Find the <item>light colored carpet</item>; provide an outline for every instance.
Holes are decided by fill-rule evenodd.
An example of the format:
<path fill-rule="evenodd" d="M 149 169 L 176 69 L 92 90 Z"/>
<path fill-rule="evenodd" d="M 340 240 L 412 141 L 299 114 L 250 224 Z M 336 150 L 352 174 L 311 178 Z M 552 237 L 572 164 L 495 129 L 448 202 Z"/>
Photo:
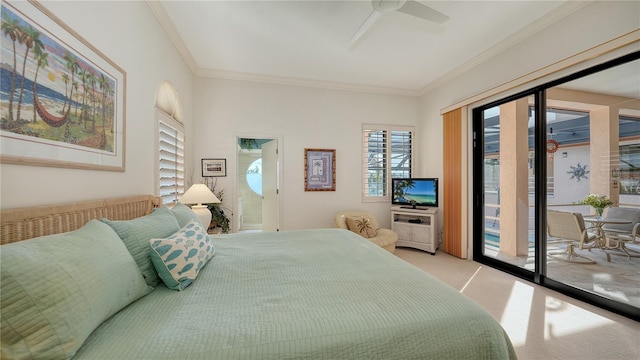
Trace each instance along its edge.
<path fill-rule="evenodd" d="M 520 360 L 536 359 L 581 360 L 589 360 L 640 359 L 640 325 L 632 320 L 571 298 L 561 294 L 475 262 L 456 258 L 440 251 L 434 256 L 418 250 L 397 248 L 396 255 L 453 287 L 485 308 L 503 327 L 510 337 Z"/>

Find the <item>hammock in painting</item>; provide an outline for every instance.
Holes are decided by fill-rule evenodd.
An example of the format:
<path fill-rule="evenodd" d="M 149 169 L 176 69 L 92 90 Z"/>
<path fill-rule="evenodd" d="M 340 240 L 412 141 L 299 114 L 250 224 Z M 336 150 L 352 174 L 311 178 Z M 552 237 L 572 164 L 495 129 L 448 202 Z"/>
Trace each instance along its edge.
<path fill-rule="evenodd" d="M 34 103 L 38 114 L 42 119 L 45 123 L 53 127 L 59 127 L 63 125 L 67 122 L 69 113 L 70 113 L 71 105 L 62 116 L 55 116 L 49 113 L 40 102 L 37 95 L 36 84 L 34 81 L 33 89 Z M 66 100 L 63 107 L 63 110 L 66 105 Z"/>

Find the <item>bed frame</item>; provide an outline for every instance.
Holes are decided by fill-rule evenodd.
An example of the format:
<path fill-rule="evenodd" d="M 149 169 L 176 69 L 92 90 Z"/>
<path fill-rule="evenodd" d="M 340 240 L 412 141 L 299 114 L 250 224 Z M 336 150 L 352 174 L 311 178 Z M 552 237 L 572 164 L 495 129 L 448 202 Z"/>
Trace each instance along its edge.
<path fill-rule="evenodd" d="M 0 244 L 6 244 L 31 238 L 76 230 L 92 219 L 107 218 L 111 220 L 128 220 L 149 214 L 153 209 L 162 205 L 161 198 L 151 195 L 138 195 L 119 198 L 83 201 L 79 202 L 0 210 Z"/>

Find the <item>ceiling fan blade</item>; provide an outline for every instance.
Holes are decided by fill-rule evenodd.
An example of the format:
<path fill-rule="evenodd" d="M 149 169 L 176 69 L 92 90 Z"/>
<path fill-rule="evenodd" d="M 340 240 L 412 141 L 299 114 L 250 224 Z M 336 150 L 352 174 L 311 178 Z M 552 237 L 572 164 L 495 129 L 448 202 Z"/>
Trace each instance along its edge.
<path fill-rule="evenodd" d="M 404 5 L 397 10 L 406 14 L 441 24 L 449 20 L 448 16 L 430 7 L 413 0 L 408 0 Z"/>
<path fill-rule="evenodd" d="M 351 39 L 351 44 L 354 45 L 377 21 L 382 15 L 382 13 L 374 10 L 361 25 L 354 34 Z"/>

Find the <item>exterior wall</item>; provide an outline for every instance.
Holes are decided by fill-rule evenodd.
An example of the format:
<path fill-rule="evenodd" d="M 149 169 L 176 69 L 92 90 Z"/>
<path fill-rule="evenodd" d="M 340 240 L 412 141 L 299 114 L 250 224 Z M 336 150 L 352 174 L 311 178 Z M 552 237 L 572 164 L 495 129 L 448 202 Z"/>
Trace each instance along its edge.
<path fill-rule="evenodd" d="M 591 170 L 589 146 L 575 146 L 571 147 L 560 147 L 553 157 L 554 185 L 554 193 L 553 198 L 549 199 L 549 205 L 558 204 L 571 204 L 579 201 L 589 194 L 590 182 L 592 177 Z M 578 181 L 578 178 L 569 173 L 572 169 L 571 167 L 576 167 L 579 165 L 582 167 L 587 166 L 585 169 L 591 173 L 586 174 L 587 178 L 582 177 Z M 578 211 L 583 210 L 590 211 L 587 206 L 580 206 L 574 209 L 561 209 L 569 211 Z M 566 157 L 563 156 L 566 152 Z"/>
<path fill-rule="evenodd" d="M 587 175 L 587 179 L 581 178 L 579 182 L 575 177 L 571 178 L 572 174 L 568 173 L 572 167 L 587 165 L 586 171 L 591 171 L 589 146 L 574 146 L 572 147 L 560 148 L 555 154 L 554 158 L 555 190 L 554 197 L 550 199 L 549 204 L 570 204 L 581 200 L 590 193 L 590 181 L 593 176 L 591 172 Z M 622 206 L 640 206 L 640 195 L 624 194 L 619 194 L 619 204 Z M 593 209 L 587 206 L 578 206 L 570 210 L 586 213 L 593 213 Z M 566 157 L 563 156 L 566 152 Z"/>
<path fill-rule="evenodd" d="M 154 106 L 156 88 L 164 80 L 171 82 L 178 92 L 182 103 L 187 139 L 193 139 L 192 106 L 192 74 L 167 37 L 145 2 L 130 1 L 122 2 L 43 2 L 45 6 L 70 27 L 123 69 L 126 73 L 126 172 L 97 171 L 5 164 L 0 165 L 0 207 L 7 208 L 141 194 L 155 194 L 155 178 L 156 124 Z M 186 152 L 191 155 L 193 143 L 189 142 Z M 99 21 L 94 17 L 85 14 L 99 14 Z"/>

